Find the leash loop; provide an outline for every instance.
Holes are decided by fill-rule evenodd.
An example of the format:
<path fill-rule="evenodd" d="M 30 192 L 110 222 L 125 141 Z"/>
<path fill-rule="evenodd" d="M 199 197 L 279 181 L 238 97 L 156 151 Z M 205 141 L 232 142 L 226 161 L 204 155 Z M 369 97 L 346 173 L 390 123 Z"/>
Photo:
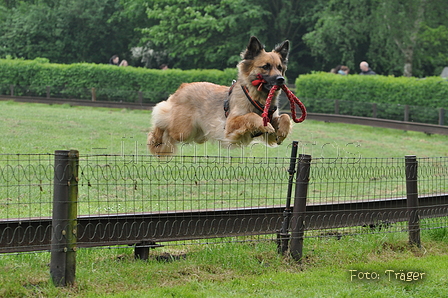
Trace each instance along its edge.
<path fill-rule="evenodd" d="M 289 90 L 285 84 L 284 83 L 281 87 L 284 91 L 285 91 L 286 95 L 290 102 L 291 114 L 292 119 L 296 123 L 300 123 L 304 121 L 307 115 L 306 108 L 300 100 Z M 281 86 L 275 85 L 271 88 L 271 89 L 266 100 L 266 102 L 264 110 L 262 114 L 264 127 L 265 125 L 266 127 L 269 120 L 268 113 L 270 104 L 274 95 L 274 94 L 280 87 Z M 297 104 L 301 110 L 301 117 L 297 119 L 296 111 L 295 106 Z"/>

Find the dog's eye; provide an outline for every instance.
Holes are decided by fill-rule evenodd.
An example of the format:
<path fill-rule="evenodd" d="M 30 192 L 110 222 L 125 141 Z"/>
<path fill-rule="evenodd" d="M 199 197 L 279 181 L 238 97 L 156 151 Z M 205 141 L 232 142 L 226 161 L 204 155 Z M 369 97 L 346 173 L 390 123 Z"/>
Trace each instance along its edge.
<path fill-rule="evenodd" d="M 270 70 L 271 69 L 271 65 L 270 64 L 266 64 L 262 66 L 262 69 L 265 70 Z"/>
<path fill-rule="evenodd" d="M 281 65 L 280 65 L 277 67 L 279 71 L 282 71 L 283 69 Z"/>

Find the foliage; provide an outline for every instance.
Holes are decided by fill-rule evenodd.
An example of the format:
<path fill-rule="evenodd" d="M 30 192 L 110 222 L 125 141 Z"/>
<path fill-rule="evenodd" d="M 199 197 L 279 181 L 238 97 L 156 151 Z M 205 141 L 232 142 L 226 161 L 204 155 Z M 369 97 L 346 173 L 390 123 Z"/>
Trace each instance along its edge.
<path fill-rule="evenodd" d="M 448 81 L 438 77 L 430 77 L 423 79 L 399 77 L 387 76 L 362 76 L 354 75 L 344 76 L 325 73 L 313 73 L 315 74 L 301 75 L 296 81 L 297 94 L 302 97 L 335 99 L 365 102 L 390 103 L 416 105 L 423 105 L 436 108 L 447 107 L 446 99 L 448 96 Z"/>
<path fill-rule="evenodd" d="M 120 100 L 135 102 L 138 98 L 137 90 L 143 92 L 144 101 L 156 102 L 164 100 L 184 82 L 206 81 L 218 84 L 230 86 L 232 81 L 236 76 L 236 69 L 227 69 L 223 71 L 215 70 L 192 70 L 184 71 L 177 69 L 162 70 L 128 67 L 119 67 L 110 65 L 85 63 L 65 64 L 41 63 L 46 61 L 41 59 L 31 60 L 0 59 L 0 65 L 2 69 L 0 73 L 0 82 L 7 88 L 2 88 L 4 94 L 8 94 L 9 85 L 24 86 L 28 90 L 32 88 L 36 95 L 46 95 L 46 86 L 53 86 L 52 90 L 61 94 L 55 96 L 85 99 L 91 99 L 90 88 L 97 88 L 97 96 L 106 100 Z M 20 93 L 20 88 L 16 88 L 15 95 L 25 95 Z"/>
<path fill-rule="evenodd" d="M 356 62 L 365 59 L 365 54 L 368 44 L 368 38 L 367 34 L 369 29 L 367 25 L 370 13 L 370 0 L 330 0 L 322 10 L 316 12 L 316 16 L 317 20 L 313 29 L 302 37 L 311 50 L 313 54 L 322 60 L 320 67 L 330 69 L 341 64 L 347 65 L 349 68 L 353 69 L 358 66 Z"/>
<path fill-rule="evenodd" d="M 446 50 L 448 47 L 448 25 L 440 25 L 436 28 L 432 28 L 426 25 L 425 25 L 419 37 L 421 43 L 421 47 L 420 56 L 417 61 L 418 68 L 420 73 L 431 73 L 440 74 L 444 67 L 448 65 L 448 55 Z"/>
<path fill-rule="evenodd" d="M 351 68 L 358 67 L 360 61 L 365 60 L 369 61 L 377 73 L 410 76 L 413 72 L 419 76 L 436 75 L 435 71 L 440 69 L 446 61 L 436 61 L 441 64 L 434 65 L 435 60 L 430 61 L 430 55 L 437 55 L 438 51 L 432 51 L 421 46 L 423 42 L 435 44 L 428 39 L 424 40 L 425 31 L 431 31 L 440 26 L 447 26 L 447 20 L 439 12 L 448 10 L 447 1 L 435 0 L 392 1 L 388 0 L 330 0 L 322 11 L 317 12 L 318 19 L 312 31 L 304 36 L 314 55 L 321 58 L 323 67 L 329 69 L 339 64 L 345 64 Z M 429 64 L 425 72 L 421 69 Z M 446 41 L 446 37 L 440 36 L 442 40 Z"/>
<path fill-rule="evenodd" d="M 133 28 L 129 26 L 127 20 L 112 18 L 116 10 L 120 9 L 119 3 L 115 0 L 62 0 L 54 1 L 19 2 L 9 10 L 4 19 L 0 21 L 0 56 L 23 57 L 29 59 L 33 59 L 37 57 L 45 57 L 56 63 L 94 62 L 99 63 L 107 63 L 109 58 L 114 54 L 120 54 L 123 58 L 127 57 L 128 43 L 132 40 Z"/>
<path fill-rule="evenodd" d="M 251 35 L 256 35 L 266 44 L 269 51 L 276 44 L 286 39 L 291 40 L 291 50 L 287 75 L 291 78 L 316 70 L 328 70 L 340 64 L 346 65 L 356 72 L 360 61 L 368 60 L 376 72 L 385 75 L 402 75 L 406 64 L 406 75 L 412 74 L 419 77 L 437 75 L 448 62 L 445 51 L 448 41 L 446 33 L 448 22 L 444 12 L 448 10 L 448 2 L 444 0 L 412 0 L 408 1 L 390 0 L 271 0 L 264 1 L 246 0 L 180 0 L 47 0 L 41 1 L 27 0 L 21 1 L 0 1 L 0 58 L 9 57 L 31 59 L 42 56 L 54 63 L 107 63 L 112 54 L 117 54 L 134 66 L 144 66 L 150 68 L 159 68 L 161 64 L 168 64 L 171 68 L 190 69 L 218 69 L 233 68 L 239 60 L 239 54 L 244 48 Z"/>
<path fill-rule="evenodd" d="M 175 60 L 174 67 L 191 68 L 217 68 L 234 67 L 240 59 L 239 54 L 243 49 L 251 35 L 256 35 L 267 45 L 271 47 L 286 39 L 290 39 L 292 43 L 291 56 L 294 57 L 290 66 L 290 75 L 297 76 L 299 68 L 312 67 L 305 60 L 295 61 L 300 58 L 310 58 L 309 51 L 301 41 L 300 36 L 306 31 L 307 25 L 310 21 L 316 1 L 264 1 L 220 0 L 198 1 L 174 1 L 170 0 L 148 1 L 148 18 L 158 23 L 143 30 L 144 40 L 153 43 L 156 47 L 166 49 Z"/>
<path fill-rule="evenodd" d="M 164 1 L 148 1 L 148 18 L 157 21 L 157 25 L 144 29 L 145 38 L 152 41 L 157 46 L 166 48 L 173 57 L 177 58 L 178 62 L 175 66 L 180 63 L 188 68 L 220 68 L 223 64 L 227 66 L 234 66 L 240 60 L 239 56 L 250 35 L 259 35 L 263 29 L 261 22 L 268 14 L 258 6 L 248 1 L 235 0 L 231 1 L 178 1 L 166 0 Z M 244 24 L 239 20 L 245 19 Z"/>
<path fill-rule="evenodd" d="M 438 118 L 438 108 L 447 108 L 448 82 L 440 77 L 430 77 L 423 79 L 387 76 L 369 76 L 353 75 L 345 76 L 326 73 L 316 73 L 307 75 L 301 75 L 296 81 L 297 94 L 302 100 L 310 112 L 321 113 L 334 113 L 335 100 L 340 100 L 340 114 L 372 117 L 372 103 L 377 104 L 378 117 L 388 119 L 403 120 L 404 105 L 416 106 L 416 110 L 411 109 L 412 121 L 437 124 Z"/>

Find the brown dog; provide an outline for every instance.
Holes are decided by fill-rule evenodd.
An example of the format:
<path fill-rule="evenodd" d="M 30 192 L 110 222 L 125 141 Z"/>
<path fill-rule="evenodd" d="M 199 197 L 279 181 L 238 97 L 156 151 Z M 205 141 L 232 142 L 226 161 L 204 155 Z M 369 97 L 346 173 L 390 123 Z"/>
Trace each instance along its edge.
<path fill-rule="evenodd" d="M 238 65 L 238 79 L 231 88 L 206 82 L 186 83 L 182 84 L 178 90 L 166 100 L 157 104 L 152 113 L 152 129 L 148 135 L 147 145 L 152 154 L 159 155 L 167 155 L 175 153 L 176 143 L 183 142 L 187 143 L 192 142 L 202 143 L 208 140 L 218 140 L 223 146 L 242 145 L 247 145 L 255 141 L 261 141 L 270 146 L 281 144 L 291 130 L 291 123 L 289 115 L 285 114 L 280 115 L 276 107 L 280 91 L 275 92 L 269 112 L 269 123 L 265 126 L 261 116 L 270 89 L 275 85 L 281 86 L 285 82 L 284 75 L 286 70 L 289 51 L 289 41 L 285 41 L 279 45 L 271 52 L 266 52 L 263 46 L 257 38 L 252 36 L 246 50 L 241 53 L 242 60 Z"/>

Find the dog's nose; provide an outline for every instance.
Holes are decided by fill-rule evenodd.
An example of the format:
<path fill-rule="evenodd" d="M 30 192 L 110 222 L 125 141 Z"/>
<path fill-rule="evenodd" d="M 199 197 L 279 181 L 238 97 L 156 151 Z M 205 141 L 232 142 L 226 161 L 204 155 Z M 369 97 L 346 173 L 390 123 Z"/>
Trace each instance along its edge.
<path fill-rule="evenodd" d="M 286 79 L 282 76 L 277 76 L 276 80 L 276 84 L 280 86 L 284 84 L 285 80 Z"/>

